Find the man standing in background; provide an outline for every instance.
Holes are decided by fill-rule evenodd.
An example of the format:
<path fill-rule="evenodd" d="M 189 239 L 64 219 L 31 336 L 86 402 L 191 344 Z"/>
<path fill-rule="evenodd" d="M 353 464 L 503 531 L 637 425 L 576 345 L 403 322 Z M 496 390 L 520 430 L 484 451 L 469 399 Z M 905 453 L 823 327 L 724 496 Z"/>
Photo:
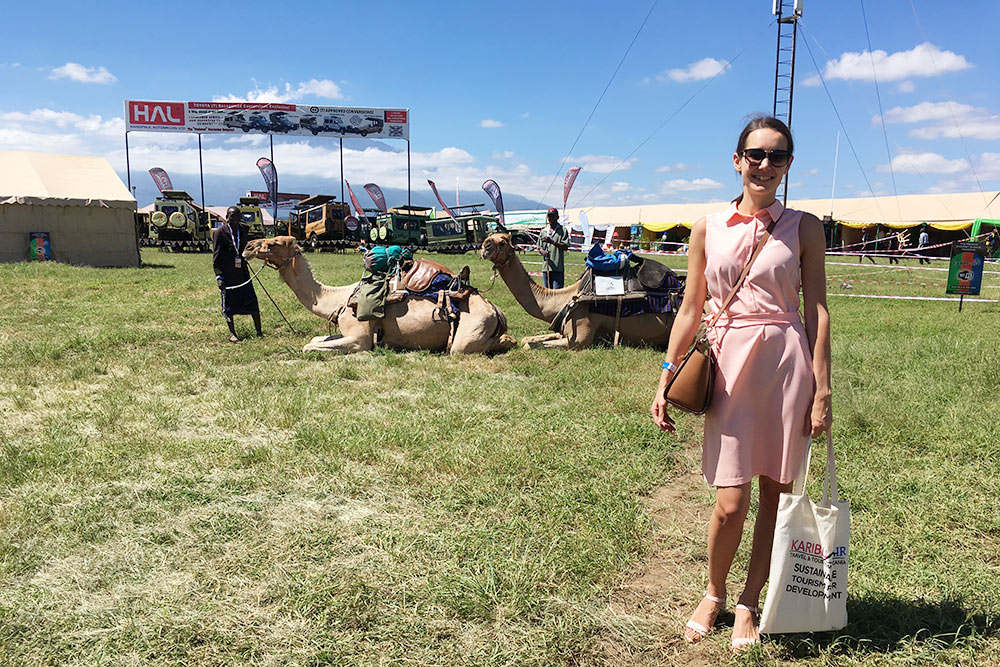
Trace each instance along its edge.
<path fill-rule="evenodd" d="M 239 314 L 248 314 L 252 316 L 257 335 L 262 336 L 261 322 L 257 298 L 251 281 L 251 277 L 242 254 L 248 240 L 249 226 L 240 223 L 241 212 L 235 205 L 227 209 L 226 223 L 212 231 L 213 249 L 213 266 L 222 301 L 222 312 L 230 332 L 230 342 L 239 341 L 235 331 L 233 316 Z"/>
<path fill-rule="evenodd" d="M 559 215 L 557 209 L 551 207 L 547 213 L 547 227 L 543 229 L 539 236 L 537 247 L 543 257 L 543 280 L 545 288 L 560 289 L 564 286 L 564 254 L 569 245 L 569 233 L 559 222 Z"/>

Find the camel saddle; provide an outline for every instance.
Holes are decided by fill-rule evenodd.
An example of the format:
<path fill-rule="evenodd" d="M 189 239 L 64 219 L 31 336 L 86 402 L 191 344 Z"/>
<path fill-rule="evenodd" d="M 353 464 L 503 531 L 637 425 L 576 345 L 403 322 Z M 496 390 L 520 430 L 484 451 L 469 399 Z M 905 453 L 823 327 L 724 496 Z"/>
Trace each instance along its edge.
<path fill-rule="evenodd" d="M 560 332 L 569 314 L 579 306 L 586 306 L 589 312 L 615 317 L 616 345 L 620 319 L 643 313 L 676 312 L 679 307 L 685 283 L 670 269 L 658 261 L 633 254 L 621 271 L 600 271 L 587 266 L 581 276 L 577 294 L 565 304 L 550 324 L 551 331 Z M 621 277 L 623 293 L 607 294 L 598 294 L 595 288 L 595 276 Z"/>
<path fill-rule="evenodd" d="M 465 301 L 475 290 L 468 284 L 470 269 L 466 266 L 457 274 L 439 262 L 422 258 L 416 260 L 401 274 L 394 289 L 388 289 L 384 297 L 384 305 L 401 302 L 411 293 L 436 297 L 441 292 L 445 292 L 450 301 Z M 358 307 L 358 293 L 357 291 L 348 298 L 347 306 L 356 312 Z M 387 282 L 391 284 L 392 278 L 386 278 Z"/>
<path fill-rule="evenodd" d="M 587 267 L 580 279 L 579 300 L 590 301 L 617 300 L 619 295 L 599 295 L 595 289 L 595 276 L 609 276 L 622 278 L 624 294 L 620 295 L 623 300 L 643 299 L 651 295 L 659 295 L 682 292 L 683 283 L 671 269 L 654 259 L 633 254 L 629 261 L 621 271 L 612 272 L 600 271 Z"/>

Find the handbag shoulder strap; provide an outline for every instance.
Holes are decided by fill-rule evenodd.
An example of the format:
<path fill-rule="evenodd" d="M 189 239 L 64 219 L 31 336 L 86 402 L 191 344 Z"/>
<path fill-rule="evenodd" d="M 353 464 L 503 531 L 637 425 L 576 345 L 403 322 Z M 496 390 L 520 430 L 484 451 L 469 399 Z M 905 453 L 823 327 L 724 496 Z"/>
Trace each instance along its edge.
<path fill-rule="evenodd" d="M 765 244 L 770 237 L 777 223 L 784 216 L 784 210 L 780 216 L 776 219 L 772 220 L 757 243 L 752 253 L 739 278 L 734 285 L 718 311 L 708 326 L 708 328 L 712 328 L 726 311 L 740 288 L 744 282 L 755 260 L 762 250 Z"/>

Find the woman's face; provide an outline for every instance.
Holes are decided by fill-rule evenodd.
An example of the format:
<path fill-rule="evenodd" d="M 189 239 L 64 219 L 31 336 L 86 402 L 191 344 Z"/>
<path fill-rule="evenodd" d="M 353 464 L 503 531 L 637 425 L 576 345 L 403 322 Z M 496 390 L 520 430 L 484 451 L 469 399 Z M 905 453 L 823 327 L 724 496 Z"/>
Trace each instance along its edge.
<path fill-rule="evenodd" d="M 735 168 L 741 175 L 745 191 L 762 195 L 775 193 L 783 177 L 791 165 L 793 158 L 789 155 L 787 163 L 779 167 L 772 164 L 770 156 L 765 158 L 756 164 L 745 156 L 747 150 L 756 149 L 767 151 L 787 151 L 787 143 L 785 137 L 777 131 L 769 128 L 756 129 L 748 135 L 744 148 L 744 156 L 734 153 L 733 158 Z"/>

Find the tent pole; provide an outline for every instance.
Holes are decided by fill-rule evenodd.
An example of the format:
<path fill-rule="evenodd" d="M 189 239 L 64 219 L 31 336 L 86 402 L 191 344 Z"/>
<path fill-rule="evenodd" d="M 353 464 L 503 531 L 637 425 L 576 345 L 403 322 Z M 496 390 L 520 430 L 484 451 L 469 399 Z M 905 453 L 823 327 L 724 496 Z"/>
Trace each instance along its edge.
<path fill-rule="evenodd" d="M 339 147 L 340 169 L 341 193 L 341 202 L 344 203 L 345 202 L 344 195 L 344 181 L 343 158 L 343 137 L 339 137 Z"/>
<path fill-rule="evenodd" d="M 410 179 L 411 175 L 410 154 L 410 141 L 411 140 L 407 139 L 407 203 L 408 207 L 411 206 L 411 188 Z"/>
<path fill-rule="evenodd" d="M 204 180 L 202 156 L 202 136 L 200 132 L 198 135 L 199 157 L 199 167 L 201 188 L 202 210 L 207 211 L 205 200 Z"/>
<path fill-rule="evenodd" d="M 128 136 L 128 132 L 126 129 L 125 134 L 126 163 L 127 180 L 128 188 L 130 192 L 132 191 L 131 182 L 129 151 Z"/>

